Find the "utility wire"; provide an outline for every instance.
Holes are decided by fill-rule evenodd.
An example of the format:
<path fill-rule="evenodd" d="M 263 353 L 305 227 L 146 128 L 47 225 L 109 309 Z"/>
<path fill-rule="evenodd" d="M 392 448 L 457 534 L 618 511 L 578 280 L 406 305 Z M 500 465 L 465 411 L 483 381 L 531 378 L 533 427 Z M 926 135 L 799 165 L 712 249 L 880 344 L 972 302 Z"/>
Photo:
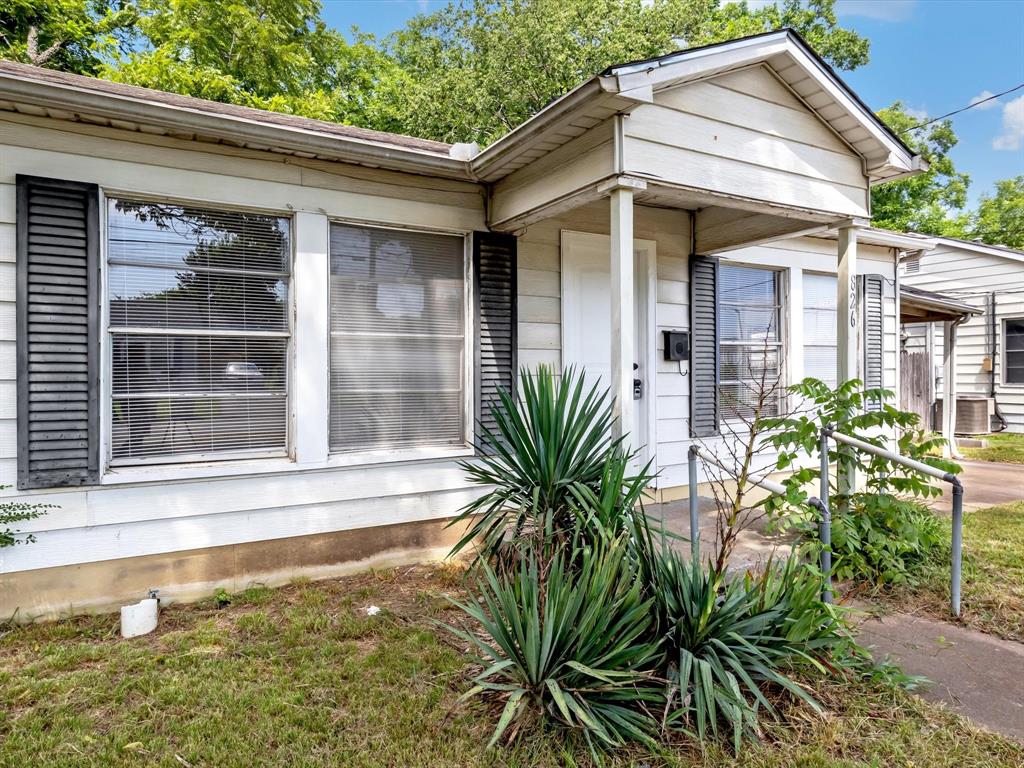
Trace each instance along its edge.
<path fill-rule="evenodd" d="M 932 124 L 939 121 L 958 114 L 972 108 L 1014 92 L 1024 87 L 1024 83 L 1023 83 L 997 94 L 985 98 L 961 108 L 935 118 L 926 121 L 905 130 L 900 131 L 898 135 L 902 135 L 914 131 Z"/>

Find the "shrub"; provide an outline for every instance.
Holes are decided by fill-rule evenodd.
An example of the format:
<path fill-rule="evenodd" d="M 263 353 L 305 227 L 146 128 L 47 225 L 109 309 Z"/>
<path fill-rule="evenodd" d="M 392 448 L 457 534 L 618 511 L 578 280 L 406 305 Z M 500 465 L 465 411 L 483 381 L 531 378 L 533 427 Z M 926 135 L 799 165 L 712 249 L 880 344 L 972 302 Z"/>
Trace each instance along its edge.
<path fill-rule="evenodd" d="M 621 499 L 623 492 L 616 482 L 631 486 L 634 498 L 646 485 L 646 479 L 628 480 L 624 473 L 613 483 L 608 475 L 624 465 L 623 440 L 610 438 L 612 419 L 609 393 L 594 386 L 587 389 L 582 373 L 570 369 L 558 378 L 549 367 L 541 366 L 535 374 L 522 371 L 522 397 L 500 391 L 500 402 L 492 409 L 497 431 L 480 424 L 479 456 L 460 465 L 470 479 L 492 489 L 464 508 L 448 525 L 467 524 L 467 531 L 451 551 L 454 555 L 473 543 L 479 543 L 478 558 L 491 559 L 507 548 L 519 549 L 552 540 L 565 541 L 577 523 L 579 503 L 601 499 L 602 511 L 594 521 L 615 528 L 621 526 L 609 516 L 633 508 Z"/>
<path fill-rule="evenodd" d="M 16 529 L 8 527 L 12 524 L 38 518 L 55 505 L 45 504 L 38 504 L 4 500 L 0 499 L 0 548 L 9 547 L 14 545 L 34 542 L 35 538 L 30 534 L 24 535 Z M 0 486 L 0 490 L 4 490 L 10 486 Z"/>
<path fill-rule="evenodd" d="M 651 675 L 659 660 L 658 644 L 653 632 L 652 599 L 646 597 L 623 540 L 557 552 L 546 565 L 533 553 L 524 556 L 516 570 L 496 571 L 484 562 L 478 583 L 479 602 L 455 603 L 480 624 L 486 639 L 465 631 L 448 628 L 476 648 L 483 671 L 474 678 L 475 685 L 463 698 L 485 693 L 503 703 L 503 709 L 491 740 L 491 746 L 505 736 L 510 740 L 529 723 L 554 722 L 581 733 L 591 747 L 616 747 L 633 740 L 651 742 L 655 724 L 645 705 L 656 706 L 661 692 Z"/>

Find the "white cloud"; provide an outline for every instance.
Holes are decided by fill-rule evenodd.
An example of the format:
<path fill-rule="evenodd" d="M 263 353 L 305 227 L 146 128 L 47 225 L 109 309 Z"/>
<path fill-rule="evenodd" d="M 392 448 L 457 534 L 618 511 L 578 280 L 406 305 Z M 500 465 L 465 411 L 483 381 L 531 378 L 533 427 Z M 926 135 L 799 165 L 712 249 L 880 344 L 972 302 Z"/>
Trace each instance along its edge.
<path fill-rule="evenodd" d="M 926 120 L 928 117 L 928 113 L 926 109 L 918 109 L 907 106 L 904 106 L 904 110 L 907 115 L 919 122 Z"/>
<path fill-rule="evenodd" d="M 996 99 L 992 98 L 995 94 L 988 90 L 984 90 L 980 93 L 971 99 L 969 103 L 972 106 L 983 102 L 976 108 L 980 110 L 987 110 L 999 106 L 1000 102 Z M 986 99 L 992 99 L 987 102 Z"/>
<path fill-rule="evenodd" d="M 993 140 L 992 147 L 996 150 L 1019 151 L 1024 145 L 1024 95 L 1006 103 L 1003 108 L 1002 121 L 1002 133 Z"/>
<path fill-rule="evenodd" d="M 897 22 L 906 21 L 912 17 L 917 0 L 837 0 L 834 7 L 835 13 L 839 16 L 857 16 L 870 18 L 883 21 Z"/>

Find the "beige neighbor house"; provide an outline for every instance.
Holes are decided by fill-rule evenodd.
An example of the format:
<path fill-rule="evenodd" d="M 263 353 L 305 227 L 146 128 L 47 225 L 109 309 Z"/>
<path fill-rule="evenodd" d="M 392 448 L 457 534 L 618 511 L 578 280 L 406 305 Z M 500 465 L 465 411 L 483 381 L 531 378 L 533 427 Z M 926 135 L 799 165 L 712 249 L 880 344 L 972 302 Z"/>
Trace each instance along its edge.
<path fill-rule="evenodd" d="M 766 366 L 793 382 L 808 374 L 898 387 L 896 261 L 914 239 L 868 229 L 870 186 L 912 174 L 924 165 L 796 35 L 781 31 L 611 68 L 571 91 L 483 151 L 202 101 L 9 63 L 0 64 L 0 476 L 7 497 L 58 505 L 23 528 L 38 540 L 0 553 L 0 615 L 36 616 L 108 607 L 157 587 L 165 598 L 184 599 L 225 587 L 440 556 L 455 537 L 444 521 L 476 494 L 455 462 L 472 456 L 475 418 L 487 419 L 494 390 L 513 383 L 517 367 L 582 365 L 617 394 L 616 428 L 655 461 L 661 498 L 681 496 L 687 448 L 695 436 L 710 441 L 743 398 L 745 378 Z"/>
<path fill-rule="evenodd" d="M 1024 251 L 951 238 L 932 238 L 932 247 L 919 253 L 908 253 L 901 266 L 901 281 L 912 290 L 937 291 L 968 306 L 974 314 L 954 326 L 909 317 L 902 329 L 902 365 L 909 375 L 908 386 L 902 394 L 906 406 L 920 412 L 926 423 L 940 424 L 945 412 L 947 368 L 951 364 L 956 370 L 954 394 L 959 406 L 954 410 L 957 434 L 976 434 L 994 431 L 1024 432 Z M 952 332 L 955 344 L 946 343 Z M 953 350 L 952 361 L 946 350 Z"/>

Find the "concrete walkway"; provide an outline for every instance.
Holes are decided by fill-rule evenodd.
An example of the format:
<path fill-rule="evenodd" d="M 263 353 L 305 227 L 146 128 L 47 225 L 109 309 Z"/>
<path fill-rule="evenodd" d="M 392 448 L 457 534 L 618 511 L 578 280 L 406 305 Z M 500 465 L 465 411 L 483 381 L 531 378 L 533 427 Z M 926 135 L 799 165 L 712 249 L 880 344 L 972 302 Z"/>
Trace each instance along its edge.
<path fill-rule="evenodd" d="M 889 656 L 907 673 L 926 676 L 932 683 L 919 693 L 926 700 L 941 702 L 985 728 L 1024 742 L 1024 645 L 941 621 L 903 614 L 893 614 L 879 618 L 867 618 L 859 624 L 861 642 L 879 659 Z"/>
<path fill-rule="evenodd" d="M 964 502 L 964 511 L 974 511 L 985 508 L 1024 500 L 1024 465 L 962 460 L 957 462 L 964 468 L 960 478 L 965 489 Z M 949 512 L 951 500 L 949 483 L 943 483 L 943 503 L 934 505 L 941 511 Z"/>

